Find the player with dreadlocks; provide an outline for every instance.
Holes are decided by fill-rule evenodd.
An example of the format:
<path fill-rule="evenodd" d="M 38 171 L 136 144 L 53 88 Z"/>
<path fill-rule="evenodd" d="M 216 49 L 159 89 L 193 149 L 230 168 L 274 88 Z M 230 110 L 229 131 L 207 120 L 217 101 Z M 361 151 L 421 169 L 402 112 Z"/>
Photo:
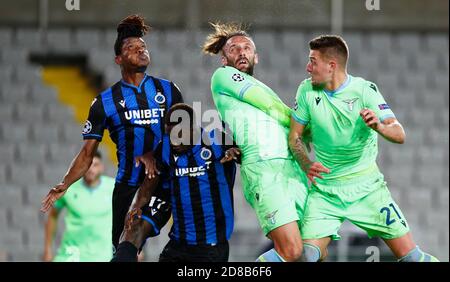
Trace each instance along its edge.
<path fill-rule="evenodd" d="M 222 66 L 216 70 L 211 79 L 211 88 L 213 99 L 220 115 L 221 119 L 229 125 L 234 138 L 242 153 L 241 173 L 245 198 L 255 211 L 264 234 L 274 242 L 274 248 L 260 256 L 256 261 L 297 261 L 301 256 L 303 248 L 299 224 L 302 219 L 304 207 L 307 196 L 307 183 L 306 176 L 298 166 L 290 153 L 287 141 L 291 110 L 283 103 L 275 92 L 260 81 L 253 77 L 253 68 L 259 62 L 255 44 L 249 34 L 237 24 L 211 24 L 216 31 L 207 37 L 203 50 L 207 54 L 220 54 Z"/>
<path fill-rule="evenodd" d="M 42 211 L 46 212 L 53 206 L 54 202 L 62 196 L 72 184 L 83 176 L 90 166 L 105 129 L 108 129 L 111 138 L 116 145 L 118 162 L 118 171 L 113 196 L 113 216 L 112 239 L 116 249 L 123 229 L 125 217 L 135 194 L 147 173 L 150 179 L 157 172 L 155 159 L 144 169 L 143 165 L 135 165 L 135 157 L 154 150 L 163 139 L 164 129 L 164 114 L 174 104 L 183 102 L 180 91 L 172 82 L 145 74 L 150 62 L 150 55 L 143 37 L 151 28 L 145 24 L 143 18 L 137 15 L 130 15 L 121 21 L 117 28 L 117 38 L 114 45 L 115 57 L 115 63 L 120 66 L 122 79 L 96 97 L 92 102 L 88 118 L 82 132 L 84 143 L 80 151 L 72 162 L 68 171 L 61 182 L 51 189 L 42 202 Z M 163 194 L 163 189 L 157 189 L 154 196 L 164 198 L 150 201 L 156 207 L 151 207 L 156 213 L 154 217 L 155 225 L 154 236 L 167 221 L 170 215 L 167 205 L 160 205 L 166 202 Z"/>

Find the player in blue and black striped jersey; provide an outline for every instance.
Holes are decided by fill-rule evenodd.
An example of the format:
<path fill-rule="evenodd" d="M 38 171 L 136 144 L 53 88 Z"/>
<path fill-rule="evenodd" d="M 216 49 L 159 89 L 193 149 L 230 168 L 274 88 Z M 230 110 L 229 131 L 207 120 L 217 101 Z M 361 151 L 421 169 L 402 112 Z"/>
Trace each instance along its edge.
<path fill-rule="evenodd" d="M 235 163 L 239 158 L 239 152 L 232 142 L 224 142 L 226 138 L 223 130 L 215 130 L 208 132 L 195 126 L 193 109 L 185 104 L 177 104 L 170 109 L 166 118 L 166 130 L 168 134 L 164 138 L 169 140 L 170 146 L 164 146 L 168 142 L 163 142 L 156 159 L 161 161 L 159 168 L 162 174 L 168 177 L 167 188 L 170 192 L 170 202 L 173 219 L 173 224 L 169 235 L 170 239 L 160 256 L 160 261 L 192 261 L 196 262 L 209 261 L 223 262 L 228 261 L 229 251 L 228 241 L 233 231 L 234 221 L 233 191 L 236 169 Z M 151 179 L 147 178 L 138 191 L 127 218 L 127 226 L 124 230 L 119 248 L 113 261 L 136 261 L 137 250 L 151 233 L 149 230 L 158 230 L 161 213 L 154 215 L 155 210 L 145 205 L 158 183 L 157 177 Z M 145 156 L 137 159 L 146 164 Z M 161 206 L 168 205 L 164 202 Z"/>
<path fill-rule="evenodd" d="M 134 14 L 124 19 L 117 27 L 118 34 L 114 47 L 116 57 L 115 61 L 121 68 L 122 79 L 96 97 L 91 105 L 90 112 L 82 133 L 85 141 L 80 153 L 76 156 L 62 182 L 54 187 L 43 200 L 42 211 L 46 211 L 52 206 L 54 202 L 64 194 L 70 185 L 82 177 L 91 164 L 94 154 L 103 136 L 104 130 L 108 129 L 111 138 L 116 145 L 117 151 L 118 169 L 113 197 L 113 244 L 116 248 L 123 228 L 125 217 L 134 195 L 145 176 L 143 165 L 135 166 L 134 158 L 148 152 L 153 152 L 161 141 L 164 133 L 164 114 L 172 105 L 183 101 L 180 91 L 172 82 L 147 75 L 145 71 L 150 62 L 149 52 L 145 42 L 142 38 L 149 29 L 142 18 Z M 146 168 L 153 172 L 153 168 Z"/>

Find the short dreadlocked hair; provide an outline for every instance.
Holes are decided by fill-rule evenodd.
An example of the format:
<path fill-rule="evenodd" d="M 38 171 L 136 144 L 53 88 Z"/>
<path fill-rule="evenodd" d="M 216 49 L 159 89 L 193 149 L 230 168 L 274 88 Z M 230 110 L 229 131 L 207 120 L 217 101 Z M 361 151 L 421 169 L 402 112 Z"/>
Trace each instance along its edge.
<path fill-rule="evenodd" d="M 147 25 L 145 25 L 144 18 L 138 15 L 130 15 L 121 21 L 117 27 L 117 38 L 114 45 L 114 50 L 116 56 L 121 54 L 121 50 L 123 42 L 123 40 L 129 37 L 142 37 L 150 31 L 151 27 Z"/>
<path fill-rule="evenodd" d="M 215 32 L 209 35 L 203 45 L 202 51 L 206 54 L 214 55 L 219 53 L 230 38 L 236 36 L 243 36 L 247 37 L 251 39 L 251 36 L 245 31 L 246 27 L 242 26 L 242 24 L 234 23 L 223 24 L 219 23 L 209 23 L 215 30 Z"/>

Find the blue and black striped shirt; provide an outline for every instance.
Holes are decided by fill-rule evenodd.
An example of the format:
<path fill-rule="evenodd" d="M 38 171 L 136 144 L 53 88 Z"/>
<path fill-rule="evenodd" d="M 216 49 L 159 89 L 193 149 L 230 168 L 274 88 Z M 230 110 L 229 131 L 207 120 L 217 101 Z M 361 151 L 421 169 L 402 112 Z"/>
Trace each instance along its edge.
<path fill-rule="evenodd" d="M 180 91 L 172 82 L 146 75 L 138 87 L 127 83 L 121 80 L 97 96 L 92 103 L 87 121 L 83 129 L 83 139 L 95 139 L 101 141 L 105 129 L 109 130 L 112 141 L 116 144 L 118 164 L 117 182 L 132 186 L 139 186 L 145 175 L 142 164 L 135 168 L 134 161 L 135 157 L 156 149 L 164 134 L 164 114 L 174 104 L 183 102 Z"/>
<path fill-rule="evenodd" d="M 214 138 L 214 131 L 207 133 L 209 138 L 208 142 L 203 142 L 194 146 L 187 152 L 178 156 L 171 152 L 163 152 L 171 150 L 163 145 L 162 159 L 163 165 L 170 178 L 169 183 L 171 193 L 171 203 L 173 219 L 173 225 L 169 235 L 171 239 L 189 245 L 211 245 L 228 241 L 233 231 L 234 220 L 233 188 L 235 179 L 236 167 L 235 162 L 219 163 L 228 147 L 217 142 Z M 168 144 L 168 140 L 163 143 Z"/>

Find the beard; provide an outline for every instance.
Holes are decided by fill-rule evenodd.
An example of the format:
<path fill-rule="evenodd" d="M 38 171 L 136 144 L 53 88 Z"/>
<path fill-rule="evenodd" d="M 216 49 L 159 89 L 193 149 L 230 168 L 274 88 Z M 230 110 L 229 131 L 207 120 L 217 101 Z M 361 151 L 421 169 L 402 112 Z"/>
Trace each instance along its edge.
<path fill-rule="evenodd" d="M 248 66 L 244 69 L 240 70 L 236 62 L 233 61 L 229 58 L 227 58 L 227 66 L 231 66 L 243 72 L 249 74 L 247 75 L 253 76 L 254 70 L 254 58 L 253 60 L 247 59 L 248 63 Z"/>

